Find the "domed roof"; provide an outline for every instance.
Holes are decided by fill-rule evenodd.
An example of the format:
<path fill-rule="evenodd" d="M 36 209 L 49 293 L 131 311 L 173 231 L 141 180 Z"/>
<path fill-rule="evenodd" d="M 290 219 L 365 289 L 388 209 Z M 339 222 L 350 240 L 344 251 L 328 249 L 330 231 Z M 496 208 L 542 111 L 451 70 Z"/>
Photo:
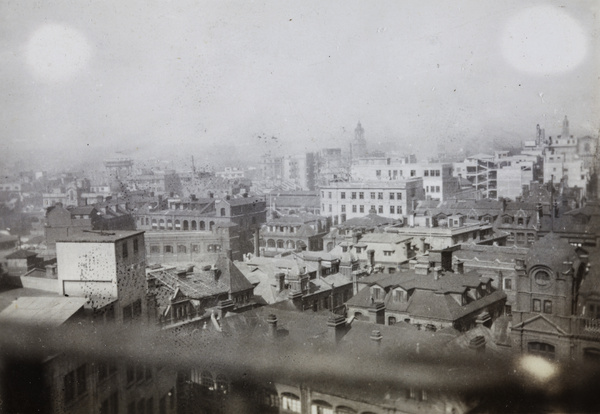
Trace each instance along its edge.
<path fill-rule="evenodd" d="M 553 270 L 559 271 L 563 271 L 565 266 L 564 262 L 575 262 L 579 260 L 578 256 L 574 248 L 565 240 L 555 233 L 550 233 L 536 242 L 530 249 L 525 259 L 526 270 L 528 271 L 533 267 L 537 265 L 543 265 L 548 267 Z"/>

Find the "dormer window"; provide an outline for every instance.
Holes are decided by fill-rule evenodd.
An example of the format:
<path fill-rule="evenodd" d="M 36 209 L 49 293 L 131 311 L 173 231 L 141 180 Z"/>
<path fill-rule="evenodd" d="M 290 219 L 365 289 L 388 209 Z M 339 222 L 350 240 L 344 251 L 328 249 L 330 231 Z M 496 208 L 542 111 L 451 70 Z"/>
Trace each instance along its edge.
<path fill-rule="evenodd" d="M 342 252 L 345 252 L 343 253 L 347 252 L 348 249 L 347 246 L 342 246 Z"/>
<path fill-rule="evenodd" d="M 517 217 L 517 224 L 520 225 L 524 225 L 524 219 L 523 217 L 519 217 L 518 219 Z"/>

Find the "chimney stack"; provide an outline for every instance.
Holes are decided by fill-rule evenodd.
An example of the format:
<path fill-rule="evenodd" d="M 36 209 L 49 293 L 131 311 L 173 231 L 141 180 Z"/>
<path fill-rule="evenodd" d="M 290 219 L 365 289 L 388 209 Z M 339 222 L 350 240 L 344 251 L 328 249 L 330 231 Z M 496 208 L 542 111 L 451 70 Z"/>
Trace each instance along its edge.
<path fill-rule="evenodd" d="M 231 299 L 227 299 L 225 300 L 219 301 L 217 307 L 219 318 L 221 322 L 228 312 L 231 312 L 236 307 Z"/>
<path fill-rule="evenodd" d="M 344 334 L 346 329 L 346 321 L 344 316 L 332 314 L 329 318 L 327 322 L 328 330 L 332 341 L 335 345 L 340 341 Z"/>
<path fill-rule="evenodd" d="M 382 336 L 381 332 L 378 330 L 373 330 L 369 338 L 373 341 L 376 353 L 379 354 L 381 350 L 381 346 Z"/>
<path fill-rule="evenodd" d="M 486 341 L 484 337 L 485 336 L 479 335 L 469 341 L 469 348 L 473 350 L 478 353 L 484 353 L 485 351 L 486 345 Z"/>
<path fill-rule="evenodd" d="M 276 291 L 279 293 L 280 292 L 283 290 L 284 290 L 285 284 L 285 274 L 282 272 L 280 272 L 275 274 Z"/>
<path fill-rule="evenodd" d="M 439 280 L 442 275 L 442 270 L 441 266 L 434 266 L 432 270 L 434 278 L 434 280 Z"/>
<path fill-rule="evenodd" d="M 213 279 L 215 283 L 218 283 L 221 273 L 221 270 L 219 269 L 215 266 L 211 267 L 211 269 L 213 275 Z"/>
<path fill-rule="evenodd" d="M 259 236 L 259 228 L 256 228 L 254 234 L 254 256 L 256 257 L 260 257 L 260 253 Z"/>
<path fill-rule="evenodd" d="M 289 293 L 288 297 L 292 302 L 295 308 L 301 311 L 303 310 L 303 299 L 302 301 L 303 296 L 301 291 L 294 290 Z"/>
<path fill-rule="evenodd" d="M 385 304 L 382 302 L 374 302 L 372 306 L 369 309 L 369 321 L 372 323 L 381 324 L 385 324 Z"/>
<path fill-rule="evenodd" d="M 373 249 L 369 249 L 368 251 L 367 249 L 367 254 L 369 266 L 373 269 L 375 265 L 375 252 Z"/>
<path fill-rule="evenodd" d="M 276 315 L 274 314 L 269 314 L 267 318 L 267 322 L 269 327 L 269 335 L 272 339 L 277 337 L 277 324 L 278 320 Z"/>
<path fill-rule="evenodd" d="M 320 279 L 322 278 L 322 259 L 320 256 L 317 260 L 317 278 Z"/>

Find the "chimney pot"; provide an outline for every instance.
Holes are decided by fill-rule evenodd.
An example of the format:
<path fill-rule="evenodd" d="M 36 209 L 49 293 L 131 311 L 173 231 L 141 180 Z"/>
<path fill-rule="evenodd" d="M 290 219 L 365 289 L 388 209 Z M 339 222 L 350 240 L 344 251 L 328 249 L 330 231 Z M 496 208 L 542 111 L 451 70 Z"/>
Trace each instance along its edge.
<path fill-rule="evenodd" d="M 274 314 L 269 314 L 267 318 L 267 322 L 269 327 L 269 335 L 274 339 L 277 335 L 277 324 L 278 320 L 276 315 Z"/>

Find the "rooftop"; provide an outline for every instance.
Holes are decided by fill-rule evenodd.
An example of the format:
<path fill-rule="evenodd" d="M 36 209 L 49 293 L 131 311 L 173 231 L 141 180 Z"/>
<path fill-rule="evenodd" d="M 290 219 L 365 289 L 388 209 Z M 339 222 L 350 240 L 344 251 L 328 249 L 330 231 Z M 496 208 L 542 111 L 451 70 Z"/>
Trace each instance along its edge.
<path fill-rule="evenodd" d="M 113 243 L 120 240 L 139 235 L 144 234 L 144 231 L 135 231 L 113 230 L 107 231 L 84 231 L 83 233 L 57 239 L 57 243 L 63 242 L 94 243 Z"/>

